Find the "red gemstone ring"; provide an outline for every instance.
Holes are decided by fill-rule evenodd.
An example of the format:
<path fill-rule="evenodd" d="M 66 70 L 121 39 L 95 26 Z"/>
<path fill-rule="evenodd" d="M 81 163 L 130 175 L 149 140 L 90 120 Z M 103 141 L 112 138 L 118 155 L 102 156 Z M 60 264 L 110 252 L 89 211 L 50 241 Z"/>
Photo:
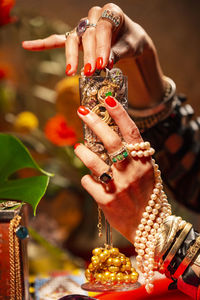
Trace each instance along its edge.
<path fill-rule="evenodd" d="M 80 21 L 78 24 L 76 28 L 76 32 L 79 37 L 81 37 L 84 33 L 89 27 L 96 27 L 96 24 L 94 24 L 89 22 L 89 19 L 86 18 L 81 20 Z"/>

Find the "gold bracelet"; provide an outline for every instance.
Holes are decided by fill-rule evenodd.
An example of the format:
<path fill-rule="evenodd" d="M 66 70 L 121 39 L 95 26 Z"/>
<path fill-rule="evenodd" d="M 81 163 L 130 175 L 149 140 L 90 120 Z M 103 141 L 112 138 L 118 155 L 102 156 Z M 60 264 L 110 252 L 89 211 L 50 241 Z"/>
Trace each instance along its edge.
<path fill-rule="evenodd" d="M 195 256 L 200 248 L 200 235 L 196 240 L 194 244 L 187 250 L 187 253 L 185 257 L 182 261 L 181 263 L 174 274 L 173 273 L 173 278 L 178 279 L 179 276 L 183 274 L 186 269 L 192 261 Z"/>
<path fill-rule="evenodd" d="M 167 268 L 171 262 L 174 257 L 176 253 L 180 247 L 185 238 L 191 229 L 193 224 L 187 223 L 181 232 L 179 236 L 175 242 L 171 249 L 164 260 L 160 268 L 159 269 L 160 272 L 164 272 Z"/>

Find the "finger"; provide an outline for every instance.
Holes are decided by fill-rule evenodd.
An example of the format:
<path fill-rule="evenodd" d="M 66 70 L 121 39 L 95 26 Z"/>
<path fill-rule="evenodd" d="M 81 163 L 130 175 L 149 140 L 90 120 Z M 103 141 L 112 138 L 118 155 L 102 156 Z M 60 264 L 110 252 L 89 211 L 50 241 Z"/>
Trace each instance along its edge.
<path fill-rule="evenodd" d="M 78 65 L 78 58 L 79 44 L 80 40 L 75 31 L 73 31 L 73 32 L 69 34 L 66 40 L 65 45 L 66 64 L 66 75 L 72 75 L 76 73 Z"/>
<path fill-rule="evenodd" d="M 86 167 L 90 169 L 92 173 L 98 177 L 109 170 L 109 166 L 103 161 L 100 159 L 101 158 L 85 146 L 82 144 L 80 144 L 76 147 L 75 152 L 75 153 L 84 164 Z"/>
<path fill-rule="evenodd" d="M 105 147 L 108 151 L 108 153 L 113 153 L 117 151 L 123 147 L 122 141 L 121 140 L 117 133 L 112 130 L 108 125 L 93 112 L 91 111 L 87 108 L 83 106 L 80 106 L 78 110 L 78 114 L 85 124 L 87 124 L 92 130 L 100 139 L 103 143 Z"/>
<path fill-rule="evenodd" d="M 54 34 L 44 39 L 41 39 L 29 41 L 23 41 L 22 43 L 22 47 L 27 50 L 37 51 L 51 49 L 55 48 L 64 47 L 65 45 L 65 39 L 66 41 L 65 35 L 58 35 Z"/>
<path fill-rule="evenodd" d="M 84 73 L 89 76 L 93 74 L 95 70 L 96 66 L 96 28 L 91 26 L 86 30 L 82 37 L 82 42 L 84 54 Z M 90 9 L 88 13 L 88 17 L 90 25 L 91 24 L 96 24 L 97 23 L 101 14 L 101 8 L 97 6 L 95 6 Z"/>
<path fill-rule="evenodd" d="M 81 179 L 81 183 L 84 189 L 94 198 L 97 203 L 101 205 L 105 205 L 109 203 L 112 199 L 112 194 L 108 193 L 106 193 L 104 188 L 103 185 L 97 182 L 93 179 L 91 175 L 86 175 Z"/>
<path fill-rule="evenodd" d="M 106 108 L 110 115 L 116 123 L 117 124 L 124 139 L 127 143 L 131 143 L 142 142 L 143 140 L 137 127 L 133 121 L 129 116 L 128 114 L 122 106 L 117 100 L 110 96 L 105 99 L 105 102 Z"/>
<path fill-rule="evenodd" d="M 115 14 L 120 17 L 121 22 L 119 28 L 115 29 L 113 25 L 109 20 L 100 18 L 100 19 L 97 24 L 96 31 L 96 54 L 97 58 L 101 57 L 103 61 L 102 68 L 105 68 L 109 62 L 109 58 L 110 54 L 112 41 L 117 35 L 123 23 L 124 16 L 122 11 L 117 5 L 110 3 L 105 5 L 102 9 L 102 14 L 105 10 L 109 10 L 111 11 Z"/>

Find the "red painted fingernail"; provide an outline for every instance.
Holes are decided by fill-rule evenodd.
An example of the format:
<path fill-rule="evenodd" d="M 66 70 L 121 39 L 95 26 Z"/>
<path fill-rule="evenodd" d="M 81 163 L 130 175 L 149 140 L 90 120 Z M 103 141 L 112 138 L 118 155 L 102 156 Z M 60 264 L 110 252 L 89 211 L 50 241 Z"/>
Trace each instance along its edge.
<path fill-rule="evenodd" d="M 84 106 L 81 106 L 78 108 L 78 112 L 82 115 L 86 115 L 90 112 L 89 109 Z"/>
<path fill-rule="evenodd" d="M 113 59 L 110 61 L 109 62 L 108 68 L 111 70 L 112 69 L 114 64 L 114 60 Z"/>
<path fill-rule="evenodd" d="M 92 68 L 90 63 L 87 63 L 84 67 L 84 73 L 86 76 L 90 76 L 91 74 L 91 68 Z"/>
<path fill-rule="evenodd" d="M 68 64 L 65 71 L 66 75 L 68 75 L 68 73 L 71 69 L 71 64 Z"/>
<path fill-rule="evenodd" d="M 111 107 L 115 107 L 117 104 L 116 100 L 112 97 L 110 96 L 108 96 L 105 100 L 106 104 Z"/>
<path fill-rule="evenodd" d="M 76 143 L 74 146 L 74 151 L 80 144 L 80 143 Z"/>
<path fill-rule="evenodd" d="M 96 68 L 100 70 L 101 69 L 102 69 L 103 62 L 103 58 L 102 57 L 98 57 L 96 61 Z"/>

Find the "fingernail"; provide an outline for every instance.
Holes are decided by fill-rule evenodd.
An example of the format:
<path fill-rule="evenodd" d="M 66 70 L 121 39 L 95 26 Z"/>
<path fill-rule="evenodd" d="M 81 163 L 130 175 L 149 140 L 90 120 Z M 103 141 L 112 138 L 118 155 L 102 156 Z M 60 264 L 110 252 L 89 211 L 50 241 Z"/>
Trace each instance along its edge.
<path fill-rule="evenodd" d="M 106 104 L 111 107 L 115 107 L 117 104 L 117 103 L 113 97 L 109 96 L 105 99 Z"/>
<path fill-rule="evenodd" d="M 84 67 L 84 73 L 86 76 L 90 76 L 91 74 L 91 68 L 92 68 L 90 63 L 87 63 Z"/>
<path fill-rule="evenodd" d="M 67 76 L 68 74 L 68 73 L 71 69 L 71 64 L 68 64 L 66 67 L 65 73 L 66 73 Z"/>
<path fill-rule="evenodd" d="M 84 106 L 80 106 L 78 109 L 78 113 L 80 113 L 82 115 L 86 115 L 90 112 L 89 109 Z"/>
<path fill-rule="evenodd" d="M 80 143 L 76 143 L 74 146 L 74 151 L 80 144 Z"/>
<path fill-rule="evenodd" d="M 112 69 L 114 64 L 114 60 L 112 58 L 110 62 L 109 60 L 108 68 L 111 70 Z"/>
<path fill-rule="evenodd" d="M 102 57 L 98 57 L 96 61 L 96 68 L 100 70 L 101 69 L 102 69 L 103 62 L 103 58 Z"/>

